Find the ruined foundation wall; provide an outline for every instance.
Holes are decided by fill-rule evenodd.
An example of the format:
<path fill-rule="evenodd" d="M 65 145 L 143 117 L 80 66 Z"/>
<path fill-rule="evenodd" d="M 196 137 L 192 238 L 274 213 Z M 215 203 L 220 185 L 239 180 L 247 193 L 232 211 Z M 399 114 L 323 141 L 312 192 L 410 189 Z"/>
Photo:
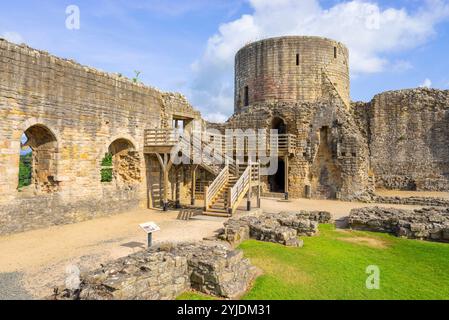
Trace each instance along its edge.
<path fill-rule="evenodd" d="M 360 124 L 366 128 L 366 134 L 369 140 L 371 164 L 376 178 L 377 187 L 392 189 L 443 191 L 449 190 L 449 91 L 422 88 L 417 89 L 386 92 L 378 95 L 368 104 L 357 104 L 353 106 L 356 110 Z"/>
<path fill-rule="evenodd" d="M 134 83 L 117 75 L 107 74 L 46 53 L 0 40 L 0 234 L 22 231 L 57 224 L 71 223 L 137 207 L 147 204 L 147 178 L 143 150 L 144 130 L 169 125 L 171 115 L 188 111 L 188 104 L 180 95 L 163 93 L 155 89 Z M 43 156 L 41 161 L 48 162 L 53 171 L 46 176 L 54 189 L 45 191 L 17 192 L 21 138 L 25 130 L 34 126 L 45 128 L 54 137 L 56 144 L 51 157 Z M 134 173 L 113 171 L 121 179 L 108 183 L 101 183 L 101 161 L 112 143 L 118 139 L 128 141 L 133 147 L 132 153 L 118 154 L 129 161 L 119 170 L 134 170 Z"/>

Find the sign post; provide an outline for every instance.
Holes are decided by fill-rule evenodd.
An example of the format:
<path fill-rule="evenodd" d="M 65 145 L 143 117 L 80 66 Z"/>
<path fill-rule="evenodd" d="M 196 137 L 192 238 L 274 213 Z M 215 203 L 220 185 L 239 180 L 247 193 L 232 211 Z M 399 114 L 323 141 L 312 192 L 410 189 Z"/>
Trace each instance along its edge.
<path fill-rule="evenodd" d="M 150 249 L 152 245 L 152 234 L 155 232 L 160 231 L 160 228 L 156 223 L 152 222 L 148 222 L 146 223 L 140 224 L 139 226 L 147 233 L 148 249 Z"/>

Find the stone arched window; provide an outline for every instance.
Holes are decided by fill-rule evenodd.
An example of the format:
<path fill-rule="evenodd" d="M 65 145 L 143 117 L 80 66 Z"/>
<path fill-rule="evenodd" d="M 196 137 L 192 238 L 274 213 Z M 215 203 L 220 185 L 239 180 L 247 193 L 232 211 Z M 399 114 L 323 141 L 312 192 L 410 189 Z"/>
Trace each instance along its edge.
<path fill-rule="evenodd" d="M 132 185 L 141 182 L 141 175 L 140 156 L 133 143 L 126 139 L 122 138 L 116 140 L 109 145 L 108 152 L 102 160 L 102 182 L 115 182 L 120 185 Z M 110 170 L 110 178 L 109 175 L 107 170 Z"/>
<path fill-rule="evenodd" d="M 58 190 L 58 182 L 56 181 L 57 171 L 57 162 L 58 144 L 55 136 L 50 129 L 43 125 L 38 124 L 30 127 L 24 132 L 21 139 L 20 162 L 18 188 L 22 191 L 32 191 L 36 193 L 51 193 Z"/>

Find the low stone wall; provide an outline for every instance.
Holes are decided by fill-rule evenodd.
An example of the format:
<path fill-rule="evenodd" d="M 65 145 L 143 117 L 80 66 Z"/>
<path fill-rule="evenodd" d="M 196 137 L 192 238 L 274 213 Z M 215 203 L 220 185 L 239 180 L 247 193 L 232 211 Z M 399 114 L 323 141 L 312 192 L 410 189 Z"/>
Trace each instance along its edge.
<path fill-rule="evenodd" d="M 371 208 L 367 208 L 353 209 L 350 214 L 348 221 L 350 228 L 360 230 L 389 233 L 401 237 L 406 237 L 412 239 L 417 239 L 435 241 L 449 242 L 449 208 L 427 208 L 415 210 L 405 210 L 390 208 L 384 208 L 375 207 Z"/>
<path fill-rule="evenodd" d="M 375 195 L 373 198 L 373 202 L 378 203 L 394 204 L 405 205 L 417 205 L 431 207 L 449 207 L 449 200 L 444 198 L 422 197 L 391 197 L 379 196 Z"/>
<path fill-rule="evenodd" d="M 69 202 L 58 194 L 29 197 L 13 200 L 10 204 L 0 205 L 0 235 L 5 235 L 48 227 L 50 226 L 61 225 L 76 223 L 100 217 L 109 216 L 137 208 L 140 204 L 140 196 L 142 189 L 138 186 L 132 186 L 120 188 L 104 188 L 99 192 L 88 197 L 78 198 L 74 197 Z"/>
<path fill-rule="evenodd" d="M 333 218 L 331 214 L 331 213 L 324 211 L 284 211 L 279 214 L 281 216 L 289 215 L 293 215 L 301 218 L 304 219 L 315 221 L 321 224 L 326 224 L 331 223 L 333 222 Z"/>
<path fill-rule="evenodd" d="M 119 259 L 108 264 L 97 270 L 81 276 L 81 282 L 80 289 L 74 291 L 67 289 L 58 290 L 59 294 L 53 298 L 60 300 L 68 299 L 78 300 L 169 300 L 175 298 L 190 288 L 187 259 L 168 252 L 149 252 L 143 251 L 138 253 Z"/>
<path fill-rule="evenodd" d="M 226 298 L 237 298 L 246 292 L 256 275 L 256 269 L 250 264 L 249 260 L 244 258 L 242 252 L 237 250 L 229 250 L 220 244 L 208 245 L 200 243 L 187 243 L 175 245 L 164 245 L 148 251 L 144 251 L 119 259 L 108 264 L 99 269 L 81 276 L 81 282 L 79 290 L 72 290 L 65 288 L 59 288 L 51 298 L 59 300 L 172 300 L 187 290 L 192 289 L 208 294 Z"/>
<path fill-rule="evenodd" d="M 256 273 L 255 267 L 251 266 L 249 260 L 244 258 L 242 250 L 228 250 L 226 247 L 218 245 L 212 247 L 208 245 L 194 244 L 183 244 L 175 247 L 171 252 L 177 256 L 186 257 L 188 264 L 189 277 L 191 288 L 197 291 L 216 296 L 230 298 L 237 298 L 247 291 L 250 284 L 255 277 Z"/>
<path fill-rule="evenodd" d="M 242 242 L 249 239 L 253 239 L 263 241 L 277 243 L 287 246 L 303 246 L 303 241 L 297 238 L 300 236 L 312 236 L 318 234 L 318 224 L 322 221 L 328 222 L 332 220 L 330 213 L 320 212 L 310 212 L 302 211 L 300 212 L 292 212 L 270 213 L 245 217 L 238 219 L 231 219 L 224 224 L 224 228 L 218 234 L 219 239 L 229 242 L 232 246 L 237 246 Z"/>

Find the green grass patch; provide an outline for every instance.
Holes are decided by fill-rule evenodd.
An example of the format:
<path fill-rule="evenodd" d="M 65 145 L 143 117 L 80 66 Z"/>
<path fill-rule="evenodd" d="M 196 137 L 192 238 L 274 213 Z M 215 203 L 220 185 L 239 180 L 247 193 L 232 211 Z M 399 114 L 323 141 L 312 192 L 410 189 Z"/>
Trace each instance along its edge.
<path fill-rule="evenodd" d="M 217 298 L 200 293 L 192 292 L 185 292 L 176 299 L 177 300 L 184 300 L 182 301 L 189 300 L 217 300 Z"/>
<path fill-rule="evenodd" d="M 449 244 L 427 242 L 397 238 L 386 234 L 341 230 L 337 230 L 332 225 L 321 225 L 319 237 L 304 237 L 304 248 L 289 248 L 274 244 L 255 241 L 246 241 L 240 247 L 253 264 L 263 270 L 264 274 L 257 279 L 254 286 L 243 298 L 248 300 L 259 299 L 279 300 L 326 299 L 338 300 L 355 299 L 369 300 L 390 299 L 449 299 Z M 371 265 L 380 267 L 380 290 L 367 290 L 366 285 L 367 275 L 366 268 Z"/>

